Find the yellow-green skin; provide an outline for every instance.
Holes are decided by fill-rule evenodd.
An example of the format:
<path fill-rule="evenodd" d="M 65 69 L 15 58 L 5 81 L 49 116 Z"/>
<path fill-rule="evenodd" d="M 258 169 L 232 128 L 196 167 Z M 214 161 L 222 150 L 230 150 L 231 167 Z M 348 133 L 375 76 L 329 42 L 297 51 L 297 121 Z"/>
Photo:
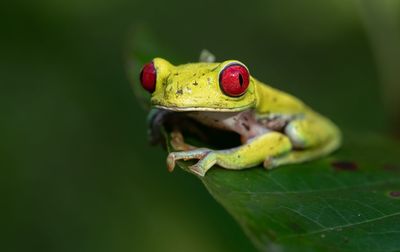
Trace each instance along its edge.
<path fill-rule="evenodd" d="M 220 116 L 228 126 L 215 125 L 215 127 L 225 127 L 225 129 L 235 131 L 242 135 L 242 145 L 235 148 L 224 150 L 214 150 L 203 148 L 195 148 L 184 143 L 182 138 L 178 133 L 177 148 L 184 151 L 170 153 L 166 161 L 170 171 L 174 168 L 176 160 L 199 159 L 197 163 L 189 168 L 197 175 L 203 176 L 215 164 L 227 169 L 239 170 L 252 167 L 262 163 L 268 169 L 285 164 L 298 163 L 318 158 L 327 155 L 339 147 L 341 142 L 341 134 L 338 128 L 328 119 L 315 112 L 294 96 L 285 93 L 260 82 L 251 76 L 249 85 L 246 93 L 239 97 L 229 97 L 221 91 L 219 83 L 219 73 L 228 65 L 233 63 L 244 64 L 235 60 L 230 60 L 219 63 L 193 63 L 176 66 L 161 58 L 155 58 L 153 62 L 156 69 L 156 88 L 152 95 L 151 100 L 152 105 L 160 109 L 176 111 L 188 111 L 193 112 L 193 117 L 198 118 L 202 117 L 201 121 L 210 116 L 215 118 Z M 253 133 L 246 135 L 246 131 L 229 123 L 233 117 L 241 121 L 243 117 L 239 115 L 250 115 L 253 119 L 249 125 Z M 268 120 L 273 123 L 280 120 L 286 122 L 282 132 L 260 126 L 263 119 Z M 213 123 L 207 122 L 207 126 L 214 127 Z"/>

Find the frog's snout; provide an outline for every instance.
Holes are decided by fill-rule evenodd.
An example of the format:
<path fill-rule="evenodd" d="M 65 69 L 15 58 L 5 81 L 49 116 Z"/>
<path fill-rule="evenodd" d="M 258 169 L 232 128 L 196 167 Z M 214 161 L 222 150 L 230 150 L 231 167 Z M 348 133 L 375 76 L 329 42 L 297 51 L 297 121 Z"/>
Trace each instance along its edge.
<path fill-rule="evenodd" d="M 164 99 L 169 100 L 193 99 L 194 98 L 204 92 L 201 92 L 202 88 L 202 82 L 198 80 L 189 78 L 176 80 L 173 76 L 169 76 L 164 82 L 164 86 L 165 84 L 163 95 Z"/>

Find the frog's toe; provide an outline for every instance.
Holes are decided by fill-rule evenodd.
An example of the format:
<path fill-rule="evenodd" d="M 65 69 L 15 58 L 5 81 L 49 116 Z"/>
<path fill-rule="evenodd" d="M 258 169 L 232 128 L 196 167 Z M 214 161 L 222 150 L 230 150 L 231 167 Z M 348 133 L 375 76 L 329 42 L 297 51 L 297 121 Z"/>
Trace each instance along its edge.
<path fill-rule="evenodd" d="M 181 132 L 177 130 L 175 130 L 169 135 L 171 136 L 171 140 L 170 142 L 173 148 L 174 149 L 180 151 L 187 151 L 196 149 L 197 148 L 193 146 L 186 143 L 185 144 L 184 138 Z"/>
<path fill-rule="evenodd" d="M 270 156 L 269 156 L 264 160 L 263 165 L 263 167 L 268 170 L 271 170 L 279 165 L 277 163 L 275 159 L 276 158 L 274 158 Z"/>
<path fill-rule="evenodd" d="M 196 164 L 189 167 L 190 171 L 202 177 L 206 174 L 206 173 L 217 161 L 217 154 L 214 152 L 210 152 L 207 154 L 196 163 Z"/>
<path fill-rule="evenodd" d="M 167 166 L 168 171 L 171 172 L 173 171 L 176 164 L 175 152 L 174 154 L 173 152 L 169 154 L 166 160 Z"/>
<path fill-rule="evenodd" d="M 184 160 L 197 159 L 201 159 L 208 154 L 211 150 L 210 149 L 202 148 L 201 148 L 189 151 L 172 152 L 170 153 L 169 154 L 166 161 L 167 165 L 168 171 L 172 172 L 174 169 L 177 160 Z"/>
<path fill-rule="evenodd" d="M 199 176 L 204 177 L 206 172 L 202 167 L 196 164 L 191 166 L 190 165 L 189 169 L 191 172 Z"/>

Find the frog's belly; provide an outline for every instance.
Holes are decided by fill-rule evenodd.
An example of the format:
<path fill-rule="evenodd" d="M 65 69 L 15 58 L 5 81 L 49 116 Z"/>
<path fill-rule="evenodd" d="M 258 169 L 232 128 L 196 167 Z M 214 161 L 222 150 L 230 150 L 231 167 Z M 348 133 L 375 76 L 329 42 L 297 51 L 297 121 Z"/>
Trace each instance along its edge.
<path fill-rule="evenodd" d="M 241 136 L 242 142 L 246 142 L 255 137 L 266 133 L 271 131 L 257 121 L 252 110 L 247 111 L 241 112 L 190 112 L 188 115 L 197 121 L 209 127 L 221 129 L 238 133 Z"/>

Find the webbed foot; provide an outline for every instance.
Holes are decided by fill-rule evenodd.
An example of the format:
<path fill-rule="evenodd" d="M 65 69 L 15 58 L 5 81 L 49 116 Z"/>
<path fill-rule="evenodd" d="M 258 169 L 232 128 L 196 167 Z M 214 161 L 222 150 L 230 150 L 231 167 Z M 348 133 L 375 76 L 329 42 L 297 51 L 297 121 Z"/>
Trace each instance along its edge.
<path fill-rule="evenodd" d="M 205 148 L 193 149 L 195 150 L 176 152 L 172 152 L 168 155 L 167 159 L 167 163 L 168 171 L 172 172 L 176 164 L 176 160 L 185 160 L 198 159 L 199 161 L 193 165 L 188 167 L 191 172 L 200 176 L 204 176 L 207 171 L 217 162 L 217 155 L 215 151 Z"/>

